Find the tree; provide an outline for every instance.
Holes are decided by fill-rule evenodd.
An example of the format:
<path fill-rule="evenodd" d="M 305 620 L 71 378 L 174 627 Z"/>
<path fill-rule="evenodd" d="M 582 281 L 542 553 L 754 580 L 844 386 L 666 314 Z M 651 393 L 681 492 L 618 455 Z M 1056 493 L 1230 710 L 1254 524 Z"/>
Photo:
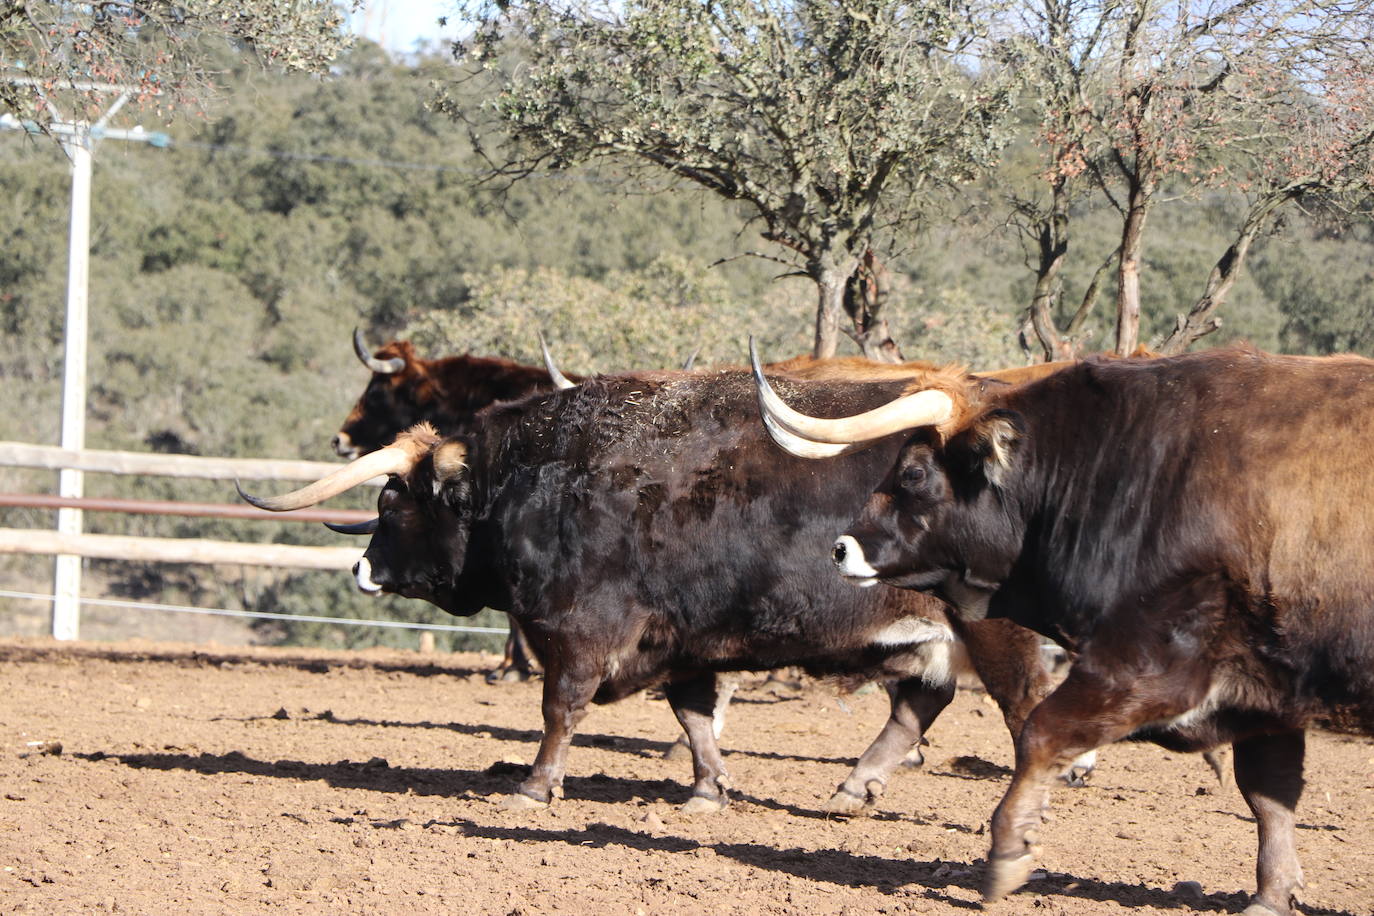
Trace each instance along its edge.
<path fill-rule="evenodd" d="M 1222 324 L 1216 313 L 1238 278 L 1255 239 L 1270 226 L 1285 207 L 1293 203 L 1335 214 L 1365 208 L 1374 192 L 1374 48 L 1366 47 L 1362 53 L 1318 61 L 1262 112 L 1249 134 L 1238 141 L 1228 157 L 1237 164 L 1221 174 L 1226 182 L 1245 197 L 1248 204 L 1231 241 L 1209 273 L 1202 294 L 1187 314 L 1179 315 L 1173 329 L 1158 348 L 1166 354 L 1178 353 Z M 1250 74 L 1250 79 L 1266 78 L 1259 74 Z"/>
<path fill-rule="evenodd" d="M 1106 3 L 1095 0 L 1040 0 L 1029 9 L 1023 33 L 1010 46 L 1031 82 L 1030 94 L 1041 110 L 1041 139 L 1049 164 L 1044 175 L 1050 186 L 1049 204 L 1031 212 L 1045 239 L 1039 276 L 1051 283 L 1067 249 L 1069 203 L 1080 177 L 1090 180 L 1120 214 L 1120 246 L 1115 254 L 1117 286 L 1116 351 L 1129 354 L 1139 345 L 1140 275 L 1148 217 L 1160 196 L 1217 186 L 1254 187 L 1253 168 L 1266 154 L 1303 141 L 1303 120 L 1291 114 L 1305 105 L 1329 105 L 1331 86 L 1318 76 L 1367 67 L 1370 0 L 1221 0 L 1200 6 L 1158 3 L 1154 0 Z M 1247 248 L 1278 206 L 1304 192 L 1291 188 L 1257 209 L 1240 227 L 1235 249 L 1221 259 L 1215 283 L 1203 296 L 1211 302 L 1183 324 L 1168 346 L 1179 349 L 1216 325 L 1210 320 Z M 1046 354 L 1062 355 L 1066 344 L 1048 319 L 1044 289 L 1038 288 L 1029 316 Z"/>
<path fill-rule="evenodd" d="M 224 37 L 256 52 L 263 61 L 292 70 L 324 71 L 351 39 L 342 32 L 343 15 L 334 0 L 147 0 L 139 3 L 117 2 L 70 3 L 45 0 L 0 0 L 0 109 L 45 125 L 56 116 L 51 98 L 53 91 L 69 90 L 76 95 L 81 111 L 60 113 L 66 116 L 93 115 L 103 107 L 93 86 L 116 84 L 137 87 L 132 101 L 151 107 L 162 118 L 179 108 L 198 103 L 211 91 L 212 77 L 202 39 Z"/>
<path fill-rule="evenodd" d="M 455 52 L 493 85 L 489 104 L 477 111 L 443 95 L 438 105 L 471 125 L 479 141 L 489 127 L 505 142 L 493 159 L 493 176 L 510 180 L 602 159 L 613 160 L 641 185 L 662 186 L 663 178 L 694 183 L 744 206 L 765 239 L 782 251 L 763 253 L 817 284 L 814 354 L 832 356 L 838 343 L 847 285 L 865 259 L 930 210 L 943 190 L 968 181 L 991 162 L 1003 140 L 1010 95 L 1006 86 L 971 70 L 993 10 L 984 0 L 893 2 L 889 0 L 717 0 L 638 0 L 608 5 L 552 0 L 475 0 L 468 13 L 475 31 Z M 867 356 L 897 359 L 878 296 L 850 295 L 851 334 Z"/>

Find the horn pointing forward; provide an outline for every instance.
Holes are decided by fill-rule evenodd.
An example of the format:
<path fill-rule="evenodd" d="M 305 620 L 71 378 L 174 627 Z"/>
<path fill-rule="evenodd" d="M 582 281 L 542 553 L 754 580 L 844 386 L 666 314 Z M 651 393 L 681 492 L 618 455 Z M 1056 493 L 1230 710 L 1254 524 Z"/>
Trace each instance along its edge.
<path fill-rule="evenodd" d="M 925 390 L 905 395 L 877 408 L 850 417 L 830 419 L 813 417 L 801 413 L 788 406 L 772 388 L 763 374 L 754 341 L 750 339 L 750 354 L 761 409 L 765 418 L 773 420 L 773 425 L 815 444 L 826 444 L 846 446 L 862 444 L 907 429 L 943 423 L 953 415 L 953 400 L 947 393 L 936 390 Z"/>
<path fill-rule="evenodd" d="M 556 389 L 563 391 L 577 386 L 564 376 L 555 363 L 546 344 L 543 334 L 539 332 L 538 337 L 545 365 Z"/>
<path fill-rule="evenodd" d="M 360 457 L 313 483 L 285 495 L 274 497 L 259 497 L 246 493 L 236 480 L 235 485 L 241 498 L 259 508 L 271 511 L 289 511 L 315 505 L 377 476 L 404 473 L 412 467 L 417 459 L 414 449 L 393 445 Z"/>
<path fill-rule="evenodd" d="M 397 373 L 405 367 L 405 360 L 399 357 L 395 357 L 383 360 L 373 356 L 364 343 L 360 328 L 355 328 L 353 338 L 355 352 L 364 365 L 375 373 L 387 375 Z"/>
<path fill-rule="evenodd" d="M 328 528 L 338 533 L 349 535 L 370 535 L 376 532 L 379 525 L 380 518 L 374 518 L 363 522 L 351 524 L 343 524 L 328 522 L 322 523 Z"/>

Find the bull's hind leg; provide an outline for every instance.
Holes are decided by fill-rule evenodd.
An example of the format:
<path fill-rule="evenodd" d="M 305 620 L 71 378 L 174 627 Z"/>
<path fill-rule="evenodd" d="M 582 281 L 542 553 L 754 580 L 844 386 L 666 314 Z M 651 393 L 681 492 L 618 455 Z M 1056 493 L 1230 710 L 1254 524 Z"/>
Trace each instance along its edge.
<path fill-rule="evenodd" d="M 693 796 L 680 809 L 685 814 L 710 813 L 722 810 L 728 803 L 729 780 L 717 741 L 718 731 L 717 723 L 722 721 L 723 710 L 738 683 L 737 678 L 723 678 L 719 685 L 715 674 L 710 672 L 671 682 L 665 686 L 665 695 L 687 737 L 692 755 L 694 775 Z"/>
<path fill-rule="evenodd" d="M 561 796 L 568 748 L 575 728 L 582 719 L 600 683 L 600 673 L 588 665 L 584 655 L 573 652 L 556 650 L 548 652 L 543 691 L 542 709 L 544 724 L 544 733 L 530 774 L 520 785 L 517 794 L 509 797 L 507 807 L 518 808 L 544 807 L 556 796 Z"/>
<path fill-rule="evenodd" d="M 919 677 L 907 678 L 887 686 L 891 703 L 890 715 L 881 732 L 865 752 L 825 806 L 826 811 L 843 814 L 859 814 L 884 791 L 890 774 L 917 745 L 932 722 L 954 697 L 956 684 L 955 677 L 951 675 L 942 683 L 930 683 Z"/>
<path fill-rule="evenodd" d="M 1078 757 L 1128 735 L 1141 726 L 1183 714 L 1196 705 L 1206 693 L 1206 680 L 1182 664 L 1172 670 L 1131 671 L 1120 665 L 1105 671 L 1080 657 L 1066 680 L 1029 715 L 1016 744 L 1016 770 L 1010 787 L 993 814 L 989 869 L 984 890 L 984 900 L 993 901 L 1020 887 L 1027 880 L 1033 864 L 1033 848 L 1049 799 L 1049 792 L 1057 777 Z"/>
<path fill-rule="evenodd" d="M 510 628 L 501 665 L 486 676 L 487 683 L 494 683 L 512 681 L 527 681 L 539 670 L 523 631 L 514 617 L 509 617 Z"/>
<path fill-rule="evenodd" d="M 738 672 L 716 673 L 716 699 L 712 725 L 714 737 L 718 740 L 721 736 L 729 703 L 741 684 L 741 676 Z M 664 753 L 664 758 L 670 760 L 684 760 L 691 758 L 691 744 L 685 730 Z"/>
<path fill-rule="evenodd" d="M 1295 845 L 1295 809 L 1302 791 L 1305 736 L 1301 729 L 1276 735 L 1258 736 L 1233 743 L 1235 781 L 1257 821 L 1259 844 L 1257 867 L 1258 892 L 1245 912 L 1246 916 L 1292 916 L 1294 891 L 1304 885 Z"/>
<path fill-rule="evenodd" d="M 1042 637 L 1006 619 L 991 619 L 973 622 L 954 621 L 971 663 L 989 695 L 997 703 L 1014 743 L 1034 708 L 1050 693 L 1053 680 L 1044 655 Z M 1059 776 L 1069 786 L 1082 787 L 1095 765 L 1095 751 L 1088 751 L 1070 762 Z"/>

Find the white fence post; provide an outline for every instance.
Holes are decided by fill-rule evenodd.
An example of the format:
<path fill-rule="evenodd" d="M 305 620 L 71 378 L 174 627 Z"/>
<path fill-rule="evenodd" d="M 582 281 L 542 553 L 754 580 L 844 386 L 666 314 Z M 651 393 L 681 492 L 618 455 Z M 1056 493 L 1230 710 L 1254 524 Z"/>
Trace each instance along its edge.
<path fill-rule="evenodd" d="M 65 449 L 84 450 L 87 373 L 89 229 L 92 156 L 90 134 L 78 123 L 77 130 L 62 143 L 71 158 L 72 172 L 66 324 L 64 336 L 64 373 L 61 446 Z M 73 640 L 79 638 L 82 557 L 62 553 L 55 560 L 52 636 L 60 640 Z M 83 495 L 83 472 L 64 468 L 59 473 L 59 496 L 77 498 Z M 80 509 L 59 509 L 57 529 L 61 535 L 80 535 L 83 515 Z"/>

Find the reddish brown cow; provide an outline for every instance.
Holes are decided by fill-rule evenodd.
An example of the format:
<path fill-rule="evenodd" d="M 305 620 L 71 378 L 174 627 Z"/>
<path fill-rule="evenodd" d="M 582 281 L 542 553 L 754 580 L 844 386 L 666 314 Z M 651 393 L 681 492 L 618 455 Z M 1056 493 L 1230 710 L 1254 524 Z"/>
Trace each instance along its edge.
<path fill-rule="evenodd" d="M 504 359 L 480 357 L 466 354 L 430 360 L 417 356 L 410 341 L 392 341 L 369 353 L 359 331 L 354 330 L 354 348 L 360 360 L 374 373 L 331 445 L 341 457 L 354 458 L 389 445 L 403 431 L 420 422 L 429 422 L 446 435 L 465 431 L 476 413 L 495 402 L 519 399 L 533 393 L 552 391 L 559 386 L 548 369 L 524 365 Z M 576 375 L 567 377 L 574 383 L 582 378 Z"/>
<path fill-rule="evenodd" d="M 1232 744 L 1235 778 L 1258 826 L 1257 892 L 1246 912 L 1252 916 L 1290 916 L 1302 877 L 1295 850 L 1295 808 L 1303 787 L 1304 727 L 1326 715 L 1374 735 L 1374 361 L 1349 356 L 1322 358 L 1274 356 L 1241 347 L 1155 360 L 1090 360 L 1037 381 L 1007 388 L 925 384 L 872 411 L 836 419 L 818 419 L 791 411 L 756 374 L 768 424 L 819 448 L 853 451 L 907 429 L 916 429 L 856 520 L 833 546 L 841 574 L 861 585 L 884 583 L 940 595 L 966 619 L 1008 618 L 1051 637 L 1077 653 L 1066 679 L 1030 716 L 1017 742 L 1016 776 L 993 817 L 988 900 L 1020 887 L 1032 867 L 1032 845 L 1057 767 L 1074 756 L 1120 738 L 1146 739 L 1180 751 Z"/>

